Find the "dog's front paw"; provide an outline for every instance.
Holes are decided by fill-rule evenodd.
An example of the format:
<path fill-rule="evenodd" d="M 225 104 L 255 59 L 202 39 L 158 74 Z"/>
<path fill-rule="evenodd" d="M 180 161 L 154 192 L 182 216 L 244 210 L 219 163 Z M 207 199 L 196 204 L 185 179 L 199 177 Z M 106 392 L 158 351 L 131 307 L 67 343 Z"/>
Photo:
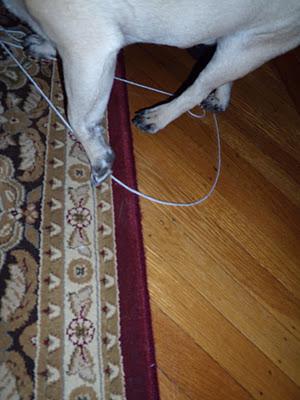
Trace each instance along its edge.
<path fill-rule="evenodd" d="M 151 134 L 155 134 L 166 126 L 173 120 L 176 115 L 174 116 L 169 108 L 170 103 L 166 103 L 161 105 L 151 108 L 139 111 L 133 120 L 133 122 L 138 128 L 147 133 Z"/>
<path fill-rule="evenodd" d="M 56 51 L 52 44 L 40 36 L 36 34 L 31 34 L 26 37 L 24 43 L 24 49 L 29 52 L 30 55 L 35 58 L 40 59 L 52 59 L 56 57 Z"/>
<path fill-rule="evenodd" d="M 152 134 L 154 134 L 160 129 L 158 128 L 156 120 L 157 116 L 155 112 L 150 109 L 149 110 L 145 110 L 138 112 L 137 113 L 133 120 L 134 125 L 144 132 Z"/>
<path fill-rule="evenodd" d="M 114 152 L 109 148 L 106 153 L 104 157 L 100 160 L 98 161 L 96 165 L 92 165 L 91 178 L 92 183 L 95 187 L 99 185 L 109 177 L 112 173 L 112 167 L 115 157 Z"/>

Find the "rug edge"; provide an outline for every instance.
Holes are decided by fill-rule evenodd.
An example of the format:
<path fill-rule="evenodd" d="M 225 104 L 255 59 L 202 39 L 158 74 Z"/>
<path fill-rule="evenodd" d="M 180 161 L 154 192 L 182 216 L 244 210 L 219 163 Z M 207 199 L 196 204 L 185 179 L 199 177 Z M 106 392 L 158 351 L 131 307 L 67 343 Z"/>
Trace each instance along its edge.
<path fill-rule="evenodd" d="M 113 189 L 115 208 L 116 229 L 118 270 L 120 289 L 121 327 L 122 346 L 124 361 L 127 400 L 141 399 L 150 400 L 159 399 L 159 393 L 152 322 L 149 292 L 147 282 L 146 260 L 144 250 L 141 220 L 141 212 L 138 198 L 113 183 Z M 117 155 L 114 170 L 115 175 L 126 181 L 129 186 L 137 188 L 137 179 L 134 159 L 132 135 L 130 126 L 128 97 L 126 85 L 120 82 L 115 82 L 110 100 L 108 117 L 109 121 L 111 143 Z M 128 260 L 133 264 L 132 256 L 135 252 L 139 258 L 134 260 L 134 265 L 136 292 L 130 291 L 133 276 L 128 276 L 126 269 Z M 133 336 L 127 319 L 129 311 L 137 316 L 135 330 L 140 334 Z M 123 53 L 120 53 L 117 71 L 118 77 L 125 77 L 125 66 Z M 120 238 L 125 232 L 130 242 L 130 246 L 120 246 Z M 134 217 L 129 220 L 122 220 L 123 213 Z M 137 380 L 133 379 L 127 380 L 129 376 L 134 376 L 138 371 Z M 118 118 L 114 117 L 114 110 L 118 111 Z M 140 311 L 144 311 L 145 318 L 141 318 Z M 126 345 L 130 348 L 130 352 L 126 349 Z M 141 367 L 143 367 L 143 374 L 141 374 Z M 123 132 L 119 132 L 121 126 Z M 128 209 L 126 214 L 124 208 Z"/>

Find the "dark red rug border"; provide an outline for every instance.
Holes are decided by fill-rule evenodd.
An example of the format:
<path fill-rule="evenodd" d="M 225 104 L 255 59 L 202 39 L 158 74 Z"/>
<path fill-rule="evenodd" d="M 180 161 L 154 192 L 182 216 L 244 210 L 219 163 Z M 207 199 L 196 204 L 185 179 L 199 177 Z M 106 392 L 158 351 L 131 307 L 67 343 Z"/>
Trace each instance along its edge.
<path fill-rule="evenodd" d="M 159 398 L 153 336 L 152 331 L 150 305 L 147 284 L 146 267 L 141 224 L 141 216 L 138 198 L 125 190 L 115 183 L 113 185 L 117 251 L 121 317 L 121 344 L 124 362 L 126 389 L 127 400 L 155 400 Z M 129 113 L 128 98 L 125 84 L 115 81 L 108 110 L 109 131 L 111 144 L 116 154 L 116 159 L 113 172 L 119 178 L 132 187 L 137 187 Z M 120 55 L 116 74 L 121 77 L 125 76 L 124 58 Z"/>

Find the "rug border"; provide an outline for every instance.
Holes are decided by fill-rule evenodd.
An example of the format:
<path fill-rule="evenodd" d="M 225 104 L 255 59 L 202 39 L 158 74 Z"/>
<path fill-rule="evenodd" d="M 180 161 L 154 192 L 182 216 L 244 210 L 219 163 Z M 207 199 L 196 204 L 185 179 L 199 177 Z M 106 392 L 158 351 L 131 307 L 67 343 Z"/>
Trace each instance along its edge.
<path fill-rule="evenodd" d="M 124 365 L 127 400 L 159 400 L 159 394 L 151 314 L 149 293 L 147 283 L 146 263 L 144 249 L 139 201 L 137 197 L 129 193 L 114 182 L 113 191 L 118 269 L 118 274 L 120 293 L 121 335 L 121 343 Z M 126 84 L 115 81 L 108 109 L 108 115 L 110 138 L 111 144 L 116 154 L 116 160 L 114 166 L 114 174 L 130 186 L 136 188 L 137 181 L 129 116 L 129 105 Z M 122 52 L 119 56 L 116 75 L 120 77 L 125 77 L 125 64 Z M 124 241 L 124 234 L 128 240 Z"/>

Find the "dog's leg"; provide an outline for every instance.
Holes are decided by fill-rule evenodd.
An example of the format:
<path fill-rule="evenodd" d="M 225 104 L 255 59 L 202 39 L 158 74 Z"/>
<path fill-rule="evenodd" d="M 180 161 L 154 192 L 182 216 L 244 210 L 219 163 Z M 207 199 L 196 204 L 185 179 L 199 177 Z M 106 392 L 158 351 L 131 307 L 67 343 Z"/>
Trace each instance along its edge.
<path fill-rule="evenodd" d="M 229 105 L 232 86 L 232 82 L 230 82 L 225 84 L 218 88 L 214 91 L 203 101 L 201 105 L 208 111 L 215 112 L 222 112 L 226 110 Z"/>
<path fill-rule="evenodd" d="M 91 164 L 92 172 L 92 179 L 95 185 L 100 183 L 111 173 L 111 169 L 114 158 L 113 152 L 107 143 L 104 136 L 105 132 L 101 124 L 107 105 L 113 81 L 115 69 L 117 50 L 105 48 L 105 44 L 101 45 L 96 46 L 74 48 L 70 47 L 66 50 L 61 52 L 63 64 L 65 83 L 68 100 L 68 117 L 74 132 L 84 147 Z"/>
<path fill-rule="evenodd" d="M 230 37 L 221 39 L 218 43 L 217 49 L 212 59 L 193 84 L 184 92 L 181 95 L 170 102 L 139 112 L 136 116 L 133 121 L 137 127 L 146 132 L 151 133 L 155 133 L 164 127 L 183 113 L 202 103 L 217 87 L 218 89 L 217 94 L 221 91 L 224 96 L 226 104 L 230 88 L 229 83 L 245 75 L 273 57 L 279 55 L 282 47 L 276 46 L 269 41 L 269 36 L 246 32 L 242 34 L 236 34 Z"/>

